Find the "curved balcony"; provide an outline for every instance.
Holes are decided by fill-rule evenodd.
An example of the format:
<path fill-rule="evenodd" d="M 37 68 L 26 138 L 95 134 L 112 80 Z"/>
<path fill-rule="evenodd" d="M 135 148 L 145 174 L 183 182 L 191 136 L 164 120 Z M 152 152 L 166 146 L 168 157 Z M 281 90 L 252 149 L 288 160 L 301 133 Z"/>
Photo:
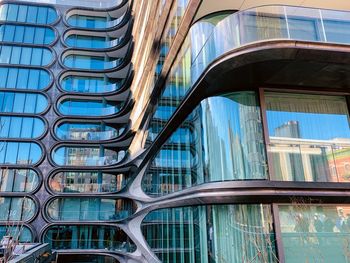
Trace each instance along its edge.
<path fill-rule="evenodd" d="M 128 180 L 127 175 L 122 173 L 118 174 L 114 174 L 106 173 L 99 171 L 59 171 L 50 176 L 48 182 L 49 189 L 56 194 L 67 194 L 71 195 L 76 194 L 99 194 L 116 193 L 120 191 L 125 187 Z"/>
<path fill-rule="evenodd" d="M 123 2 L 125 3 L 121 2 L 122 6 L 119 6 L 111 10 L 100 10 L 85 8 L 75 8 L 68 10 L 65 17 L 67 24 L 72 27 L 83 28 L 93 30 L 104 30 L 119 27 L 124 22 L 128 19 L 129 13 L 129 5 L 127 1 Z"/>
<path fill-rule="evenodd" d="M 136 246 L 123 230 L 114 225 L 104 225 L 96 224 L 92 225 L 82 224 L 73 224 L 49 225 L 42 233 L 41 241 L 45 243 L 49 243 L 53 249 L 58 249 L 62 250 L 65 249 L 72 250 L 77 249 L 96 250 L 101 250 L 105 252 L 133 252 L 136 250 Z"/>
<path fill-rule="evenodd" d="M 132 200 L 126 199 L 91 197 L 58 197 L 50 200 L 45 206 L 45 211 L 47 216 L 51 221 L 58 222 L 62 222 L 66 221 L 71 222 L 88 222 L 101 221 L 110 222 L 120 221 L 127 218 L 136 211 L 136 204 Z"/>
<path fill-rule="evenodd" d="M 167 89 L 171 89 L 173 79 L 180 79 L 179 92 L 172 95 L 169 104 L 174 105 L 166 117 L 166 122 L 170 119 L 177 107 L 194 85 L 200 84 L 199 79 L 207 68 L 218 59 L 224 59 L 226 55 L 232 54 L 249 56 L 243 51 L 252 52 L 259 52 L 265 44 L 278 41 L 274 48 L 279 60 L 287 59 L 295 60 L 296 56 L 294 52 L 288 52 L 293 48 L 298 49 L 295 43 L 290 43 L 295 41 L 306 42 L 301 48 L 309 48 L 306 43 L 328 43 L 333 45 L 340 44 L 350 45 L 350 25 L 349 12 L 341 11 L 325 10 L 287 6 L 264 6 L 242 11 L 230 15 L 224 18 L 208 32 L 208 27 L 196 27 L 192 28 L 186 41 L 188 50 L 183 56 L 178 58 L 178 63 L 174 64 L 168 79 Z M 226 65 L 225 83 L 229 83 L 227 72 L 247 64 L 252 64 L 250 57 L 239 61 L 231 62 L 230 66 Z M 277 80 L 269 82 L 272 76 L 268 74 L 261 74 L 261 82 L 274 83 L 278 82 L 283 83 L 281 77 Z M 269 61 L 270 54 L 259 54 L 254 57 L 258 61 Z M 310 86 L 318 86 L 321 81 L 316 84 L 309 79 Z M 190 71 L 186 63 L 191 59 Z M 305 72 L 304 76 L 309 73 L 316 75 L 316 72 Z M 289 43 L 287 47 L 283 45 L 284 40 Z M 285 74 L 290 74 L 291 70 L 286 69 Z M 200 36 L 208 36 L 205 41 Z M 337 55 L 341 56 L 339 47 Z M 337 61 L 342 64 L 340 57 Z M 282 79 L 286 76 L 281 73 Z M 224 68 L 224 63 L 219 64 Z M 316 82 L 318 78 L 312 78 Z M 327 53 L 329 59 L 331 55 Z M 169 96 L 164 93 L 164 97 Z M 290 80 L 292 76 L 288 75 Z M 226 91 L 230 89 L 225 87 Z M 321 46 L 317 45 L 321 50 Z"/>
<path fill-rule="evenodd" d="M 58 103 L 57 108 L 60 113 L 65 116 L 73 116 L 92 117 L 90 118 L 97 117 L 106 117 L 116 115 L 121 111 L 123 107 L 123 103 L 108 102 L 102 99 L 98 100 L 97 99 L 93 100 L 87 100 L 89 99 L 84 100 L 75 98 L 63 98 L 56 103 Z"/>
<path fill-rule="evenodd" d="M 90 122 L 92 123 L 80 122 L 69 122 L 65 121 L 60 123 L 56 125 L 54 131 L 58 138 L 62 140 L 83 141 L 106 141 L 116 139 L 124 133 L 125 129 L 124 127 L 116 128 L 107 125 L 103 123 L 96 123 Z"/>
<path fill-rule="evenodd" d="M 105 94 L 118 92 L 122 90 L 127 84 L 129 78 L 126 72 L 120 72 L 118 73 L 114 72 L 108 73 L 84 72 L 70 71 L 66 71 L 59 77 L 59 81 L 60 87 L 63 91 L 72 93 L 87 94 Z"/>
<path fill-rule="evenodd" d="M 62 39 L 63 43 L 68 47 L 85 49 L 115 49 L 122 45 L 126 40 L 130 39 L 131 29 L 130 24 L 127 24 L 119 29 L 110 31 L 96 31 L 92 36 L 91 31 L 73 29 L 69 29 L 63 34 Z"/>
<path fill-rule="evenodd" d="M 0 41 L 7 42 L 12 42 L 22 44 L 22 43 L 26 44 L 43 45 L 52 45 L 57 38 L 57 34 L 53 28 L 46 26 L 33 26 L 25 25 L 11 24 L 8 23 L 4 24 L 0 24 Z"/>
<path fill-rule="evenodd" d="M 58 21 L 59 17 L 57 11 L 52 7 L 43 5 L 37 6 L 32 4 L 18 3 L 5 3 L 0 6 L 0 21 L 19 22 L 25 23 L 40 24 L 52 24 Z"/>
<path fill-rule="evenodd" d="M 126 155 L 126 151 L 122 150 L 116 151 L 93 145 L 94 146 L 59 146 L 53 149 L 51 153 L 51 157 L 54 163 L 59 166 L 66 166 L 87 167 L 85 166 L 95 167 L 108 166 L 120 163 Z"/>
<path fill-rule="evenodd" d="M 131 43 L 127 44 L 117 50 L 104 52 L 98 51 L 90 51 L 73 49 L 69 49 L 62 53 L 61 58 L 61 62 L 63 66 L 70 69 L 96 71 L 105 71 L 118 70 L 122 68 L 122 66 L 126 64 L 128 59 L 128 52 L 130 48 Z"/>
<path fill-rule="evenodd" d="M 39 175 L 35 170 L 29 169 L 14 169 L 0 168 L 0 193 L 4 194 L 5 193 L 29 193 L 33 192 L 38 189 L 38 188 L 41 183 L 41 179 Z"/>

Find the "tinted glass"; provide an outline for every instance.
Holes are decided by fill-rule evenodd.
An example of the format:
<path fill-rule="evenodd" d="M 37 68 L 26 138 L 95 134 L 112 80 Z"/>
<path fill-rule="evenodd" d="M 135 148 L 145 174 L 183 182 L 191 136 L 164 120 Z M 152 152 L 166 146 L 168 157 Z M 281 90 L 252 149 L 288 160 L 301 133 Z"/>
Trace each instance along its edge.
<path fill-rule="evenodd" d="M 100 249 L 113 251 L 132 252 L 136 250 L 136 247 L 132 241 L 121 229 L 115 226 L 91 225 L 71 225 L 50 226 L 43 234 L 42 241 L 50 244 L 53 249 Z"/>
<path fill-rule="evenodd" d="M 0 112 L 11 113 L 18 113 L 37 114 L 41 113 L 47 108 L 48 104 L 46 97 L 40 94 L 24 93 L 4 92 L 0 92 Z"/>
<path fill-rule="evenodd" d="M 73 76 L 69 76 L 64 78 L 61 82 L 61 87 L 66 91 L 76 92 L 83 93 L 101 93 L 117 91 L 122 85 L 122 81 L 118 79 L 113 80 L 106 77 L 93 77 Z"/>
<path fill-rule="evenodd" d="M 33 200 L 25 197 L 0 197 L 0 211 L 2 211 L 0 214 L 0 221 L 26 221 L 32 218 L 35 214 L 37 208 L 36 205 Z"/>
<path fill-rule="evenodd" d="M 9 46 L 11 45 L 0 45 L 1 50 L 0 53 L 0 63 L 20 65 L 42 66 L 46 66 L 51 63 L 53 59 L 53 55 L 50 49 L 45 48 L 33 47 Z"/>
<path fill-rule="evenodd" d="M 127 180 L 126 176 L 123 174 L 116 174 L 118 175 L 104 173 L 95 171 L 70 171 L 68 172 L 61 172 L 56 174 L 50 178 L 49 183 L 51 190 L 58 193 L 67 193 L 71 194 L 76 193 L 108 193 L 117 192 L 124 188 L 126 184 Z"/>
<path fill-rule="evenodd" d="M 0 116 L 0 127 L 2 127 L 0 131 L 0 138 L 11 138 L 13 139 L 18 138 L 22 138 L 27 139 L 40 137 L 45 131 L 45 123 L 41 119 L 37 118 L 30 117 Z"/>
<path fill-rule="evenodd" d="M 42 156 L 42 150 L 39 145 L 35 143 L 23 142 L 2 142 L 1 145 L 3 147 L 0 153 L 0 164 L 19 165 L 34 165 L 39 161 Z"/>
<path fill-rule="evenodd" d="M 33 170 L 25 169 L 0 169 L 0 192 L 31 192 L 35 190 L 39 185 L 40 182 L 38 174 Z"/>

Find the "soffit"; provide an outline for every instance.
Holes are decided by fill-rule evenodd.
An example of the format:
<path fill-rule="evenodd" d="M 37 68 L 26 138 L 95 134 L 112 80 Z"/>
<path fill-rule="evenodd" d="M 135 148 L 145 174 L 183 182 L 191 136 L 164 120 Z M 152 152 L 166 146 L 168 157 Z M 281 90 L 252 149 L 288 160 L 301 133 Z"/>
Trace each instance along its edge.
<path fill-rule="evenodd" d="M 211 13 L 224 10 L 242 10 L 263 5 L 285 5 L 300 6 L 318 8 L 322 8 L 329 9 L 350 11 L 350 0 L 332 0 L 334 1 L 326 0 L 217 0 L 203 0 L 201 5 L 198 11 L 194 21 L 195 21 L 204 16 Z"/>

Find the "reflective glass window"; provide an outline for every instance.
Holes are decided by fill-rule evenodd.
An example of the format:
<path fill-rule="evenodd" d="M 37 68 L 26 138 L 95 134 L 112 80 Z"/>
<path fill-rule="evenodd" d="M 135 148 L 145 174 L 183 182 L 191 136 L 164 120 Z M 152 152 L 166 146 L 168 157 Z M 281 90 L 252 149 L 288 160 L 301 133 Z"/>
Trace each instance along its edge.
<path fill-rule="evenodd" d="M 0 27 L 0 41 L 20 43 L 31 44 L 48 45 L 53 42 L 55 38 L 55 34 L 52 29 L 48 27 L 28 26 L 16 25 L 6 24 L 2 24 Z"/>
<path fill-rule="evenodd" d="M 78 225 L 71 224 L 67 225 L 58 225 L 50 226 L 43 234 L 43 242 L 50 244 L 53 249 L 101 249 L 105 251 L 113 251 L 132 252 L 136 250 L 136 247 L 132 240 L 119 228 L 115 226 L 97 225 Z"/>
<path fill-rule="evenodd" d="M 114 104 L 103 101 L 79 100 L 68 99 L 70 100 L 65 100 L 58 104 L 58 108 L 60 112 L 64 115 L 83 116 L 105 116 L 112 115 L 117 113 L 121 110 L 122 106 L 121 104 Z"/>
<path fill-rule="evenodd" d="M 106 70 L 114 68 L 118 66 L 119 66 L 122 61 L 123 60 L 119 58 L 103 57 L 98 56 L 76 55 L 69 55 L 64 58 L 63 63 L 66 66 L 70 68 L 82 69 L 93 70 Z"/>
<path fill-rule="evenodd" d="M 118 79 L 110 79 L 106 77 L 98 77 L 78 76 L 66 76 L 61 82 L 61 87 L 66 91 L 72 92 L 87 93 L 104 93 L 116 91 L 122 86 L 122 80 Z"/>
<path fill-rule="evenodd" d="M 66 172 L 60 172 L 52 176 L 49 181 L 49 185 L 52 191 L 59 193 L 70 193 L 68 194 L 77 193 L 112 193 L 117 192 L 124 188 L 127 182 L 126 174 L 116 174 L 118 175 L 104 173 L 99 171 L 68 171 Z"/>
<path fill-rule="evenodd" d="M 141 226 L 142 232 L 149 246 L 163 263 L 172 262 L 180 263 L 195 262 L 215 262 L 219 263 L 226 262 L 245 262 L 279 262 L 276 256 L 272 217 L 270 206 L 266 205 L 215 205 L 184 207 L 156 210 L 150 213 L 143 221 Z"/>
<path fill-rule="evenodd" d="M 38 175 L 34 170 L 26 169 L 6 169 L 2 168 L 1 170 L 0 168 L 0 192 L 31 192 L 35 190 L 39 186 L 40 180 Z"/>
<path fill-rule="evenodd" d="M 15 64 L 37 66 L 46 66 L 51 63 L 53 59 L 53 55 L 50 49 L 45 48 L 33 47 L 12 46 L 8 45 L 0 45 L 1 50 L 0 53 L 0 63 L 11 64 Z"/>
<path fill-rule="evenodd" d="M 19 233 L 19 239 L 18 237 L 19 242 L 24 243 L 30 243 L 34 242 L 34 238 L 32 233 L 30 229 L 27 226 L 23 225 L 24 226 L 19 229 L 20 228 L 12 226 L 8 226 L 0 225 L 0 239 L 4 238 L 3 237 L 8 235 L 13 236 L 18 236 Z"/>
<path fill-rule="evenodd" d="M 131 200 L 125 199 L 117 199 L 95 198 L 80 198 L 76 197 L 72 198 L 63 198 L 65 197 L 55 199 L 49 202 L 46 208 L 47 213 L 50 218 L 55 221 L 115 221 L 122 220 L 128 217 L 135 212 L 136 208 L 135 204 Z"/>
<path fill-rule="evenodd" d="M 233 92 L 220 97 L 212 97 L 202 101 L 182 124 L 169 138 L 150 165 L 142 181 L 142 187 L 147 194 L 154 195 L 162 195 L 177 191 L 203 183 L 220 181 L 241 180 L 256 180 L 267 179 L 267 165 L 261 120 L 261 114 L 255 92 Z M 157 121 L 151 124 L 151 136 L 156 136 L 162 127 Z"/>
<path fill-rule="evenodd" d="M 22 113 L 33 114 L 38 114 L 43 112 L 48 106 L 48 102 L 45 96 L 41 94 L 24 93 L 6 92 L 0 92 L 0 112 Z"/>
<path fill-rule="evenodd" d="M 52 153 L 52 157 L 54 161 L 57 165 L 66 166 L 103 166 L 115 164 L 121 161 L 125 156 L 125 151 L 122 150 L 118 152 L 100 147 L 60 147 L 55 149 Z"/>
<path fill-rule="evenodd" d="M 92 16 L 78 15 L 73 15 L 69 17 L 67 21 L 71 26 L 87 28 L 105 28 L 107 25 L 107 18 L 105 17 Z"/>
<path fill-rule="evenodd" d="M 41 24 L 48 24 L 52 23 L 57 20 L 58 17 L 56 12 L 53 8 L 45 6 L 37 6 L 22 4 L 5 4 L 1 5 L 0 10 L 0 20 L 2 21 L 17 22 L 21 22 Z"/>
<path fill-rule="evenodd" d="M 348 262 L 348 248 L 350 237 L 350 205 L 314 205 L 297 202 L 295 205 L 280 205 L 279 210 L 280 224 L 282 235 L 282 242 L 285 256 L 284 260 L 286 263 L 313 262 Z"/>
<path fill-rule="evenodd" d="M 42 156 L 42 150 L 40 146 L 36 143 L 22 142 L 1 142 L 2 150 L 0 153 L 0 164 L 6 164 L 15 165 L 13 164 L 22 165 L 34 165 L 39 161 Z"/>
<path fill-rule="evenodd" d="M 39 118 L 30 117 L 8 116 L 0 116 L 0 138 L 23 139 L 37 138 L 41 136 L 45 131 L 45 123 Z"/>
<path fill-rule="evenodd" d="M 272 175 L 274 180 L 293 181 L 319 181 L 342 182 L 349 182 L 350 169 L 349 165 L 350 139 L 349 116 L 347 105 L 346 98 L 341 96 L 328 96 L 322 95 L 279 93 L 267 92 L 265 95 L 267 120 L 269 136 L 269 149 L 273 171 Z"/>
<path fill-rule="evenodd" d="M 36 205 L 33 200 L 26 197 L 0 197 L 0 211 L 2 211 L 0 214 L 0 221 L 27 221 L 34 217 L 37 208 Z"/>
<path fill-rule="evenodd" d="M 115 128 L 106 125 L 102 123 L 64 123 L 59 125 L 59 126 L 55 128 L 55 132 L 58 137 L 63 140 L 91 140 L 95 141 L 102 140 L 108 140 L 116 138 L 120 136 L 124 130 L 124 128 L 115 129 Z"/>
<path fill-rule="evenodd" d="M 108 48 L 116 46 L 118 43 L 118 39 L 112 39 L 104 37 L 97 36 L 79 35 L 73 34 L 68 36 L 65 40 L 65 42 L 68 46 L 72 47 L 85 48 Z"/>

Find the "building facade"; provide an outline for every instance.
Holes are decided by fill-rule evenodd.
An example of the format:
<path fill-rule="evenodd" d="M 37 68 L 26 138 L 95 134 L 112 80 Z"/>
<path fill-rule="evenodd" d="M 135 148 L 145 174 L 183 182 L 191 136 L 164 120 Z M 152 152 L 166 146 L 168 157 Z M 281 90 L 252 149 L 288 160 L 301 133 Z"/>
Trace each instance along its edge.
<path fill-rule="evenodd" d="M 116 0 L 95 1 L 29 0 L 28 1 L 0 1 L 0 113 L 1 131 L 0 166 L 0 232 L 19 236 L 20 241 L 38 241 L 48 243 L 59 253 L 58 262 L 211 262 L 350 262 L 350 135 L 349 120 L 350 4 L 345 1 L 243 1 L 179 0 L 170 1 Z"/>

